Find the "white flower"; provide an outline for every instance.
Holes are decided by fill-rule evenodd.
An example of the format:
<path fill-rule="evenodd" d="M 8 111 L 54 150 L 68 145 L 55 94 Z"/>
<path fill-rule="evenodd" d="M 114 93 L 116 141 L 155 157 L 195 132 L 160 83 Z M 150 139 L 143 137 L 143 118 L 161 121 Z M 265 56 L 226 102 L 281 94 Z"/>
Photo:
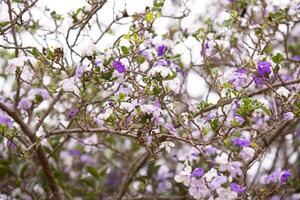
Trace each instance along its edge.
<path fill-rule="evenodd" d="M 159 108 L 156 106 L 148 104 L 144 105 L 142 105 L 141 108 L 142 111 L 148 114 L 152 114 L 154 118 L 155 118 L 159 117 L 161 112 L 160 108 Z"/>
<path fill-rule="evenodd" d="M 204 180 L 202 179 L 198 180 L 200 179 L 193 178 L 191 181 L 191 183 L 189 189 L 189 194 L 194 197 L 194 198 L 198 200 L 199 199 L 203 199 L 210 194 L 210 190 L 207 187 Z"/>
<path fill-rule="evenodd" d="M 172 152 L 171 151 L 171 148 L 175 147 L 175 144 L 174 143 L 169 141 L 164 141 L 166 142 L 162 142 L 159 147 L 161 149 L 165 148 L 168 153 Z"/>
<path fill-rule="evenodd" d="M 180 79 L 176 77 L 177 78 L 175 78 L 171 80 L 169 80 L 163 81 L 163 86 L 170 89 L 171 90 L 176 93 L 178 93 L 180 89 L 181 84 L 180 83 Z"/>
<path fill-rule="evenodd" d="M 91 42 L 86 45 L 82 47 L 81 48 L 81 55 L 84 56 L 91 56 L 93 55 L 96 50 L 97 52 L 97 46 Z"/>
<path fill-rule="evenodd" d="M 76 88 L 75 82 L 73 76 L 72 78 L 66 79 L 60 82 L 59 84 L 62 88 L 64 91 L 69 91 L 73 92 Z"/>
<path fill-rule="evenodd" d="M 247 147 L 243 147 L 242 151 L 239 153 L 239 155 L 243 160 L 248 161 L 252 159 L 254 157 L 255 151 L 253 148 Z"/>
<path fill-rule="evenodd" d="M 169 68 L 162 66 L 155 66 L 157 67 L 153 67 L 149 72 L 151 76 L 154 76 L 158 73 L 164 78 L 168 77 L 167 76 L 172 74 L 172 72 Z"/>
<path fill-rule="evenodd" d="M 284 87 L 279 87 L 276 91 L 278 94 L 287 98 L 289 96 L 290 92 L 289 90 L 288 90 Z"/>
<path fill-rule="evenodd" d="M 215 168 L 211 168 L 207 173 L 205 173 L 204 177 L 206 181 L 211 182 L 213 178 L 216 178 L 214 177 L 218 176 L 217 170 Z"/>
<path fill-rule="evenodd" d="M 237 193 L 236 193 L 232 191 L 231 190 L 230 188 L 226 188 L 226 189 L 221 187 L 216 190 L 216 191 L 219 196 L 215 199 L 218 200 L 233 200 L 237 198 L 238 197 Z"/>
<path fill-rule="evenodd" d="M 135 107 L 136 106 L 131 103 L 125 102 L 121 102 L 120 107 L 120 108 L 129 112 L 132 112 L 130 111 L 134 110 Z"/>
<path fill-rule="evenodd" d="M 110 108 L 108 109 L 107 110 L 106 108 L 105 113 L 102 113 L 98 115 L 98 119 L 106 120 L 107 119 L 113 114 L 113 110 Z"/>
<path fill-rule="evenodd" d="M 8 64 L 6 68 L 6 71 L 5 71 L 7 74 L 14 73 L 17 67 L 23 67 L 24 63 L 29 60 L 32 61 L 33 61 L 33 57 L 24 56 L 20 56 L 20 57 L 10 59 L 9 61 L 8 59 Z"/>
<path fill-rule="evenodd" d="M 179 174 L 174 177 L 175 181 L 181 183 L 179 182 L 184 182 L 182 183 L 186 186 L 189 186 L 190 182 L 190 178 L 192 169 L 191 166 L 187 165 Z"/>

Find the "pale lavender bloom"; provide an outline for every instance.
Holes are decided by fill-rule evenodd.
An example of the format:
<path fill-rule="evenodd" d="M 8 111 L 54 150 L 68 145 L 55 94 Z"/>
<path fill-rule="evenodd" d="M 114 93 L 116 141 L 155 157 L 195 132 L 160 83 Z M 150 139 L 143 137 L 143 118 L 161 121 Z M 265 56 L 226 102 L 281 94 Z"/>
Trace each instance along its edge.
<path fill-rule="evenodd" d="M 80 161 L 83 163 L 89 164 L 93 164 L 94 163 L 92 159 L 92 157 L 87 154 L 84 154 L 80 156 Z"/>
<path fill-rule="evenodd" d="M 71 155 L 74 156 L 80 155 L 80 151 L 76 149 L 72 149 L 70 152 Z"/>
<path fill-rule="evenodd" d="M 96 123 L 99 128 L 103 128 L 104 126 L 104 121 L 99 117 L 97 117 L 96 122 Z"/>
<path fill-rule="evenodd" d="M 85 66 L 81 65 L 79 65 L 76 70 L 75 77 L 75 78 L 79 78 L 83 75 L 85 68 Z"/>
<path fill-rule="evenodd" d="M 237 175 L 242 175 L 242 173 L 243 173 L 241 169 L 240 169 L 242 165 L 240 162 L 236 161 L 235 162 L 231 162 L 228 167 L 228 171 L 230 172 L 231 177 L 235 178 Z"/>
<path fill-rule="evenodd" d="M 281 174 L 281 170 L 279 169 L 276 170 L 272 173 L 264 178 L 264 183 L 266 184 L 270 184 L 271 182 L 276 183 L 277 183 Z"/>
<path fill-rule="evenodd" d="M 237 138 L 233 138 L 232 141 L 233 144 L 240 147 L 246 147 L 250 145 L 250 140 L 246 139 Z"/>
<path fill-rule="evenodd" d="M 237 115 L 238 116 L 236 116 L 232 119 L 236 120 L 236 123 L 237 121 L 239 125 L 242 125 L 245 121 L 245 119 Z"/>
<path fill-rule="evenodd" d="M 291 59 L 298 62 L 300 61 L 300 56 L 296 55 L 297 56 L 292 56 Z"/>
<path fill-rule="evenodd" d="M 12 129 L 13 125 L 13 123 L 11 119 L 6 115 L 0 115 L 0 124 L 5 125 L 9 128 Z"/>
<path fill-rule="evenodd" d="M 241 69 L 239 70 L 234 72 L 231 76 L 229 80 L 229 82 L 233 85 L 236 90 L 239 90 L 246 86 L 247 77 L 246 73 L 248 72 L 246 71 Z"/>
<path fill-rule="evenodd" d="M 35 88 L 31 90 L 30 91 L 28 96 L 33 96 L 33 97 L 37 95 L 42 97 L 44 101 L 45 100 L 46 100 L 50 98 L 49 92 L 45 89 L 39 88 Z"/>
<path fill-rule="evenodd" d="M 189 187 L 189 194 L 195 198 L 196 199 L 205 199 L 205 197 L 209 196 L 210 192 L 210 191 L 207 187 L 203 178 L 201 179 L 199 179 L 193 178 Z"/>
<path fill-rule="evenodd" d="M 286 112 L 284 115 L 284 120 L 289 121 L 293 119 L 294 118 L 294 114 L 291 112 Z"/>
<path fill-rule="evenodd" d="M 94 64 L 98 67 L 102 64 L 102 61 L 100 60 L 95 60 Z"/>
<path fill-rule="evenodd" d="M 217 150 L 216 148 L 210 145 L 203 148 L 203 149 L 206 155 L 207 154 L 216 154 Z"/>
<path fill-rule="evenodd" d="M 170 123 L 165 123 L 164 127 L 168 130 L 171 134 L 176 135 L 176 128 Z"/>
<path fill-rule="evenodd" d="M 205 123 L 208 122 L 209 122 L 216 117 L 216 114 L 214 113 L 209 113 L 207 117 L 206 118 Z"/>
<path fill-rule="evenodd" d="M 227 182 L 227 177 L 223 175 L 219 175 L 215 177 L 209 184 L 210 188 L 212 188 L 214 190 L 220 187 L 221 187 L 221 185 Z"/>
<path fill-rule="evenodd" d="M 253 148 L 247 147 L 243 147 L 242 151 L 239 153 L 239 155 L 243 160 L 247 161 L 251 160 L 254 156 L 255 154 L 255 150 Z"/>
<path fill-rule="evenodd" d="M 21 110 L 25 110 L 29 109 L 32 105 L 32 102 L 26 98 L 23 97 L 23 99 L 22 97 L 18 104 L 18 107 L 17 108 Z"/>

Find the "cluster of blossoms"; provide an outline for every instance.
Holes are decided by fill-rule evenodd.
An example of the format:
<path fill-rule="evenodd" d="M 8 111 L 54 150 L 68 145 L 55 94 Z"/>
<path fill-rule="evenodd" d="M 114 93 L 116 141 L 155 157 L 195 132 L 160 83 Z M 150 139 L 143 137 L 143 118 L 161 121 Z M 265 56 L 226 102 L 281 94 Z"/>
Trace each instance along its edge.
<path fill-rule="evenodd" d="M 194 6 L 187 2 L 155 0 L 142 11 L 131 13 L 126 7 L 114 13 L 112 23 L 104 27 L 97 13 L 106 8 L 107 0 L 87 1 L 88 5 L 71 12 L 65 17 L 47 8 L 45 12 L 56 27 L 38 28 L 43 25 L 31 12 L 31 8 L 39 9 L 35 1 L 26 3 L 22 1 L 1 1 L 0 6 L 7 4 L 8 21 L 0 21 L 0 39 L 7 42 L 0 51 L 1 57 L 0 83 L 4 82 L 5 87 L 0 86 L 0 198 L 3 192 L 12 198 L 35 199 L 119 199 L 159 199 L 192 198 L 201 200 L 268 199 L 272 198 L 293 199 L 299 190 L 299 172 L 297 162 L 299 156 L 300 124 L 300 82 L 298 24 L 300 20 L 299 4 L 291 3 L 283 8 L 261 1 L 236 0 L 219 2 L 213 7 L 218 16 L 211 16 L 200 24 L 196 23 L 187 28 L 184 20 L 189 21 Z M 157 23 L 166 18 L 176 21 L 165 34 L 158 33 Z M 128 29 L 119 36 L 114 31 L 114 25 L 126 25 Z M 41 42 L 26 45 L 25 32 Z M 112 45 L 103 47 L 101 43 L 107 35 L 114 38 Z M 182 15 L 165 13 L 168 5 L 179 11 L 183 10 Z M 49 36 L 55 36 L 61 46 L 56 43 L 49 45 Z M 90 33 L 98 27 L 100 32 L 96 38 Z M 190 85 L 201 95 L 193 95 Z M 195 83 L 189 84 L 192 76 L 197 77 Z M 64 36 L 63 41 L 59 41 L 62 32 Z M 19 20 L 25 25 L 19 28 Z"/>

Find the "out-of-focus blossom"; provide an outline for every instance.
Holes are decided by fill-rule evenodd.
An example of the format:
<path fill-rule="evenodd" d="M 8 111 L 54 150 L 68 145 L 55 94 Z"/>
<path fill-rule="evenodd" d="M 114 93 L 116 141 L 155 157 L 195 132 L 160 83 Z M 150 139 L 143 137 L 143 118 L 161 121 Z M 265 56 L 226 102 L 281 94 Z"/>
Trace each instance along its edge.
<path fill-rule="evenodd" d="M 282 171 L 280 178 L 280 180 L 282 183 L 286 183 L 287 182 L 289 177 L 291 177 L 292 173 L 291 175 L 291 170 L 290 169 Z"/>
<path fill-rule="evenodd" d="M 232 141 L 233 144 L 239 147 L 246 147 L 250 145 L 250 141 L 247 139 L 237 138 L 233 138 Z"/>
<path fill-rule="evenodd" d="M 164 45 L 160 45 L 159 47 L 158 45 L 157 52 L 157 56 L 159 56 L 159 57 L 164 55 L 166 50 L 167 50 L 167 47 Z"/>
<path fill-rule="evenodd" d="M 293 112 L 287 112 L 285 113 L 284 114 L 284 120 L 289 121 L 293 120 L 294 116 Z"/>
<path fill-rule="evenodd" d="M 59 84 L 62 88 L 64 91 L 68 91 L 71 92 L 75 91 L 76 87 L 75 82 L 73 76 L 72 78 L 66 79 L 60 82 Z"/>
<path fill-rule="evenodd" d="M 287 98 L 288 97 L 290 93 L 289 90 L 284 87 L 279 87 L 276 91 L 278 94 Z"/>
<path fill-rule="evenodd" d="M 70 119 L 74 118 L 77 114 L 79 110 L 75 108 L 72 108 L 70 112 L 69 111 L 68 116 Z"/>
<path fill-rule="evenodd" d="M 238 197 L 237 193 L 232 191 L 230 188 L 226 188 L 226 189 L 222 187 L 221 187 L 216 190 L 216 191 L 218 195 L 219 196 L 215 199 L 218 200 L 234 200 Z"/>
<path fill-rule="evenodd" d="M 230 183 L 230 186 L 231 190 L 237 193 L 241 193 L 245 192 L 245 188 L 235 183 Z"/>
<path fill-rule="evenodd" d="M 251 160 L 254 156 L 255 154 L 255 150 L 253 148 L 247 147 L 243 147 L 242 151 L 239 153 L 239 155 L 243 160 L 247 161 Z"/>
<path fill-rule="evenodd" d="M 190 167 L 189 165 L 185 167 L 179 174 L 174 177 L 175 181 L 181 183 L 179 182 L 184 182 L 182 183 L 186 186 L 189 186 L 190 182 L 191 174 L 192 170 L 191 165 Z"/>
<path fill-rule="evenodd" d="M 18 104 L 17 108 L 21 110 L 27 110 L 32 106 L 32 102 L 28 99 L 24 97 L 22 98 L 21 98 Z"/>
<path fill-rule="evenodd" d="M 159 147 L 161 149 L 165 148 L 168 153 L 172 152 L 171 151 L 171 149 L 175 147 L 175 144 L 173 142 L 167 141 L 165 141 L 161 143 Z"/>
<path fill-rule="evenodd" d="M 204 172 L 204 170 L 202 168 L 198 167 L 199 168 L 195 168 L 192 173 L 191 175 L 194 177 L 199 177 L 203 176 Z"/>
<path fill-rule="evenodd" d="M 193 178 L 189 187 L 189 194 L 195 198 L 196 199 L 198 200 L 205 199 L 208 195 L 209 197 L 210 191 L 206 185 L 204 180 L 203 179 L 199 179 Z"/>
<path fill-rule="evenodd" d="M 113 67 L 120 73 L 125 73 L 126 71 L 125 65 L 121 62 L 116 60 L 114 60 L 112 64 Z"/>
<path fill-rule="evenodd" d="M 11 129 L 13 127 L 13 123 L 11 119 L 11 118 L 6 115 L 4 115 L 0 114 L 0 124 L 5 125 L 9 128 Z"/>
<path fill-rule="evenodd" d="M 266 61 L 259 61 L 257 65 L 257 70 L 260 77 L 267 77 L 271 72 L 271 63 Z"/>

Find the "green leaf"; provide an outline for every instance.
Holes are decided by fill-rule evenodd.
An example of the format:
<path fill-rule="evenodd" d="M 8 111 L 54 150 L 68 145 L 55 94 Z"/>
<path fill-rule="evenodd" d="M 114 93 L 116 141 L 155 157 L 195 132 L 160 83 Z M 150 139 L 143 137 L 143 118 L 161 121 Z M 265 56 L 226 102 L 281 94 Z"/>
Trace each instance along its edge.
<path fill-rule="evenodd" d="M 278 53 L 276 55 L 272 57 L 272 61 L 277 64 L 278 64 L 283 61 L 285 60 L 285 59 L 282 54 Z"/>
<path fill-rule="evenodd" d="M 39 56 L 39 52 L 37 48 L 35 47 L 33 48 L 32 49 L 31 53 L 34 57 L 38 57 Z"/>
<path fill-rule="evenodd" d="M 138 64 L 141 64 L 145 62 L 146 58 L 142 56 L 138 56 L 140 57 L 137 57 L 137 60 Z"/>
<path fill-rule="evenodd" d="M 0 27 L 4 27 L 8 25 L 10 22 L 8 21 L 2 21 L 4 22 L 0 22 Z"/>
<path fill-rule="evenodd" d="M 146 16 L 146 19 L 150 24 L 153 20 L 153 13 L 152 12 L 148 12 Z"/>
<path fill-rule="evenodd" d="M 125 46 L 121 46 L 121 50 L 124 55 L 128 55 L 129 53 L 129 51 L 127 47 Z"/>
<path fill-rule="evenodd" d="M 87 166 L 87 170 L 90 174 L 96 178 L 99 178 L 99 175 L 97 171 L 94 167 L 90 166 Z"/>
<path fill-rule="evenodd" d="M 3 176 L 13 176 L 14 174 L 15 173 L 11 170 L 13 169 L 11 169 L 7 166 L 0 166 L 0 177 Z"/>
<path fill-rule="evenodd" d="M 111 80 L 113 74 L 113 70 L 110 70 L 110 71 L 103 73 L 102 73 L 100 77 L 103 79 L 108 81 Z"/>

